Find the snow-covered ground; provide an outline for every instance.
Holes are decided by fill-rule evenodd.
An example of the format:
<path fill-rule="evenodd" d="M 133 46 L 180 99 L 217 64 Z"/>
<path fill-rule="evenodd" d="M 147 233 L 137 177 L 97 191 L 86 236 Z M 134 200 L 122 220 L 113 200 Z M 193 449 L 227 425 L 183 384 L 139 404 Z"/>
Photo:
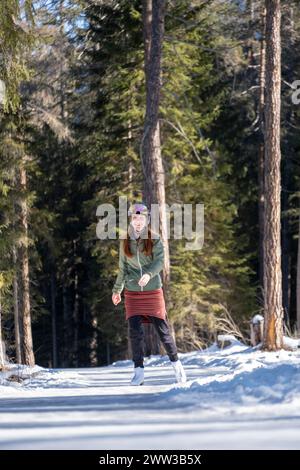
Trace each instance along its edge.
<path fill-rule="evenodd" d="M 144 386 L 134 387 L 129 385 L 133 367 L 132 361 L 118 361 L 107 367 L 74 369 L 43 369 L 38 367 L 30 371 L 32 376 L 22 383 L 4 381 L 2 374 L 0 385 L 0 449 L 300 449 L 300 350 L 292 352 L 265 353 L 242 345 L 236 341 L 231 347 L 221 350 L 214 346 L 202 352 L 198 351 L 179 355 L 185 368 L 188 380 L 186 384 L 174 383 L 173 371 L 167 356 L 152 356 L 145 361 L 145 382 Z M 19 368 L 19 374 L 25 376 L 29 370 Z"/>

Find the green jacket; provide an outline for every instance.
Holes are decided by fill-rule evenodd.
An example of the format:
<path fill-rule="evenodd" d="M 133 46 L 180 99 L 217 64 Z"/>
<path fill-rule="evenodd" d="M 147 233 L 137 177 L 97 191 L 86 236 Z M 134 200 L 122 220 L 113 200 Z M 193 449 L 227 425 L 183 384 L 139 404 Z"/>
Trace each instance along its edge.
<path fill-rule="evenodd" d="M 160 237 L 153 240 L 153 256 L 148 256 L 142 253 L 143 245 L 143 239 L 133 240 L 129 238 L 131 253 L 133 254 L 132 258 L 127 257 L 124 252 L 122 239 L 120 243 L 119 262 L 119 272 L 112 290 L 113 293 L 121 293 L 124 287 L 132 291 L 148 291 L 162 287 L 162 281 L 159 273 L 163 269 L 164 263 L 164 249 Z M 146 286 L 143 287 L 138 284 L 139 279 L 146 273 L 150 275 L 150 279 Z"/>

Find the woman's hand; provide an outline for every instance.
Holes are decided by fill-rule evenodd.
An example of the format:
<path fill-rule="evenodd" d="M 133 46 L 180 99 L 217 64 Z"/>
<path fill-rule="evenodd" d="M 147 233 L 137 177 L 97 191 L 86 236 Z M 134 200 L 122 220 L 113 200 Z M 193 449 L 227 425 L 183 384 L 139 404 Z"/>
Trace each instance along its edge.
<path fill-rule="evenodd" d="M 150 275 L 148 274 L 144 274 L 140 279 L 138 282 L 139 285 L 143 287 L 146 286 L 150 279 Z"/>
<path fill-rule="evenodd" d="M 115 305 L 116 305 L 121 302 L 121 294 L 117 293 L 113 293 L 112 296 L 112 301 L 114 304 Z"/>

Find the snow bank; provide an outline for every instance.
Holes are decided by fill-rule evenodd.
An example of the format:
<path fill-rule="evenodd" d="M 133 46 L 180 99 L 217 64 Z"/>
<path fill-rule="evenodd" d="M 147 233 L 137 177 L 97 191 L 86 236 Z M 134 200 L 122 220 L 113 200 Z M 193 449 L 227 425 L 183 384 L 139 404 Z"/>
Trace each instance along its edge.
<path fill-rule="evenodd" d="M 167 356 L 152 356 L 145 360 L 145 384 L 140 387 L 133 387 L 129 385 L 133 370 L 133 361 L 118 361 L 106 367 L 71 369 L 16 368 L 13 373 L 20 373 L 24 380 L 20 383 L 8 382 L 3 375 L 0 387 L 0 449 L 180 449 L 293 448 L 300 449 L 300 351 L 280 351 L 276 353 L 265 353 L 256 348 L 247 347 L 231 337 L 231 345 L 223 349 L 213 345 L 208 349 L 179 354 L 189 381 L 185 384 L 175 384 L 174 371 Z"/>
<path fill-rule="evenodd" d="M 194 407 L 199 406 L 212 409 L 219 406 L 247 405 L 257 406 L 261 404 L 294 404 L 296 409 L 300 403 L 300 350 L 296 353 L 283 350 L 276 352 L 263 352 L 251 347 L 246 347 L 237 341 L 223 350 L 218 350 L 216 344 L 202 352 L 192 353 L 181 358 L 184 366 L 197 364 L 202 373 L 200 377 L 185 384 L 178 384 L 168 391 L 164 392 L 165 398 L 169 402 L 185 404 Z"/>

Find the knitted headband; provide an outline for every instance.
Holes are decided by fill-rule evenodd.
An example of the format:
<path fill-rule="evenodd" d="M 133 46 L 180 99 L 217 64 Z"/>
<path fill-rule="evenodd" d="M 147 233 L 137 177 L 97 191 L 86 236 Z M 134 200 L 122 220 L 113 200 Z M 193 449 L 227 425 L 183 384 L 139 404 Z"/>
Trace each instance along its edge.
<path fill-rule="evenodd" d="M 128 211 L 128 215 L 129 217 L 133 215 L 134 214 L 141 214 L 149 217 L 150 219 L 150 215 L 147 207 L 144 203 L 140 202 L 142 203 L 135 203 L 131 205 Z"/>

